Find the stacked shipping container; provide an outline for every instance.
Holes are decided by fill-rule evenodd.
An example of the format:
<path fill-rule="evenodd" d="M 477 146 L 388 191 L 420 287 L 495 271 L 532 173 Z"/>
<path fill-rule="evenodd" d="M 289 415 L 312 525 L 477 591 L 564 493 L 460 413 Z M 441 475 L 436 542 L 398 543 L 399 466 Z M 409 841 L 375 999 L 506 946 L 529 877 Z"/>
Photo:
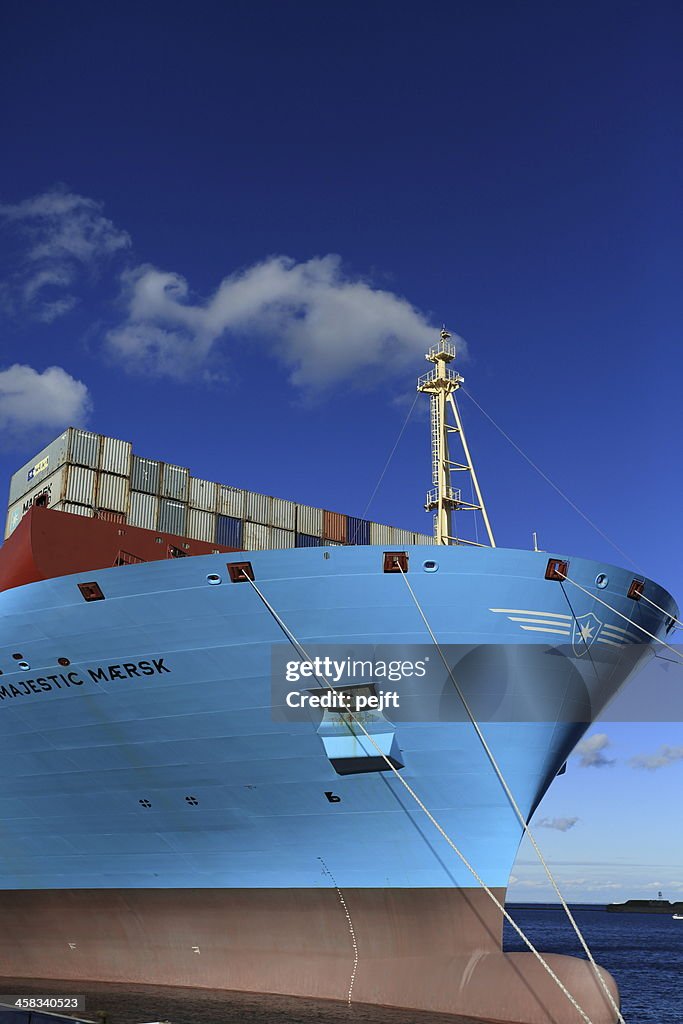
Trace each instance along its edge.
<path fill-rule="evenodd" d="M 92 516 L 225 546 L 248 550 L 353 544 L 376 544 L 403 547 L 410 544 L 432 544 L 431 536 L 373 523 L 366 520 L 193 477 L 187 468 L 134 455 L 131 443 L 71 427 L 12 476 L 5 538 L 15 529 L 24 514 L 34 503 L 85 516 Z"/>

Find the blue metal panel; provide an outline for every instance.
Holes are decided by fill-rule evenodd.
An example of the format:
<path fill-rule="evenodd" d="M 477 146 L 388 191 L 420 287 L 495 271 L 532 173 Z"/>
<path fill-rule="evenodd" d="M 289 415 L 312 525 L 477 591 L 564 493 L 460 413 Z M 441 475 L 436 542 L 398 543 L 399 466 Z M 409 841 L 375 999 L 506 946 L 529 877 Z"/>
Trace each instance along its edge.
<path fill-rule="evenodd" d="M 296 548 L 309 547 L 322 546 L 322 539 L 319 537 L 303 533 L 296 533 Z"/>
<path fill-rule="evenodd" d="M 349 516 L 347 518 L 347 535 L 346 539 L 348 544 L 365 545 L 370 545 L 370 522 L 360 518 Z"/>
<path fill-rule="evenodd" d="M 250 586 L 228 583 L 224 555 L 209 555 L 93 571 L 106 600 L 84 603 L 73 576 L 44 581 L 0 593 L 0 776 L 13 782 L 0 791 L 0 889 L 275 887 L 319 887 L 321 857 L 341 887 L 469 887 L 471 878 L 442 837 L 409 804 L 391 772 L 337 775 L 314 722 L 278 722 L 271 712 L 272 645 L 284 643 L 282 629 Z M 597 713 L 627 675 L 633 662 L 622 664 L 615 617 L 611 639 L 595 637 L 595 657 L 572 657 L 571 619 L 562 585 L 544 578 L 547 556 L 532 552 L 442 546 L 431 552 L 427 571 L 424 547 L 408 547 L 411 583 L 441 643 L 485 649 L 495 643 L 523 645 L 530 661 L 511 677 L 512 693 L 525 709 L 549 693 L 548 661 L 564 666 L 556 699 L 565 703 L 585 687 Z M 384 574 L 382 546 L 330 548 L 327 553 L 294 549 L 249 552 L 258 585 L 296 637 L 307 643 L 425 643 L 425 626 L 400 574 Z M 517 851 L 521 828 L 469 721 L 394 722 L 405 777 L 460 845 L 488 885 L 504 888 Z M 587 721 L 489 721 L 485 735 L 525 814 L 530 812 L 589 723 Z M 602 563 L 572 558 L 571 577 L 589 593 L 575 595 L 571 612 L 580 618 L 595 613 L 595 576 L 609 575 L 608 603 L 624 616 L 633 610 L 627 592 L 634 574 Z M 676 605 L 665 591 L 646 580 L 647 593 L 667 614 L 641 606 L 641 624 L 653 634 L 662 633 Z M 532 621 L 551 616 L 548 631 L 524 632 L 517 618 L 525 613 Z M 465 679 L 470 699 L 488 679 L 477 664 Z M 411 680 L 401 683 L 402 700 L 415 690 Z M 25 669 L 11 656 L 19 649 L 25 660 Z M 69 667 L 59 667 L 57 655 L 70 659 Z"/>
<path fill-rule="evenodd" d="M 243 524 L 241 519 L 225 515 L 219 514 L 217 517 L 216 542 L 222 546 L 240 548 L 242 545 Z"/>

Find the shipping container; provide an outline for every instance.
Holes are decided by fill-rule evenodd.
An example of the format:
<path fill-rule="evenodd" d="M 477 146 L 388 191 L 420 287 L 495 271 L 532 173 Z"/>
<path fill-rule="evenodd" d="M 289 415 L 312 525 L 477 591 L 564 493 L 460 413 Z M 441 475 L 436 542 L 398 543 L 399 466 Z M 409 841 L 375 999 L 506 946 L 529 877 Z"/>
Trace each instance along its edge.
<path fill-rule="evenodd" d="M 370 543 L 373 545 L 387 545 L 392 543 L 391 538 L 391 534 L 392 528 L 388 526 L 371 522 L 370 525 Z"/>
<path fill-rule="evenodd" d="M 271 507 L 271 516 L 270 525 L 277 528 L 290 531 L 294 531 L 296 524 L 296 504 L 288 500 L 273 497 Z"/>
<path fill-rule="evenodd" d="M 128 510 L 130 491 L 130 483 L 127 477 L 101 472 L 97 483 L 96 504 L 98 508 L 124 513 Z"/>
<path fill-rule="evenodd" d="M 194 508 L 190 508 L 188 512 L 187 521 L 187 536 L 194 539 L 205 541 L 211 543 L 215 543 L 216 539 L 216 517 L 214 513 Z"/>
<path fill-rule="evenodd" d="M 123 524 L 126 524 L 126 517 L 124 513 L 103 509 L 96 509 L 96 518 L 108 522 Z"/>
<path fill-rule="evenodd" d="M 370 522 L 360 518 L 349 516 L 347 518 L 347 534 L 346 539 L 348 544 L 365 545 L 370 544 Z"/>
<path fill-rule="evenodd" d="M 66 475 L 65 467 L 63 467 L 50 476 L 43 479 L 15 502 L 10 504 L 8 510 L 7 526 L 5 537 L 9 536 L 20 522 L 24 515 L 34 503 L 46 506 L 52 506 L 62 499 Z"/>
<path fill-rule="evenodd" d="M 346 539 L 346 515 L 325 510 L 323 512 L 323 535 L 324 539 L 341 543 L 345 543 Z"/>
<path fill-rule="evenodd" d="M 244 523 L 243 536 L 243 544 L 244 550 L 269 550 L 271 542 L 270 533 L 270 528 L 265 525 L 247 521 Z"/>
<path fill-rule="evenodd" d="M 62 501 L 53 506 L 53 510 L 65 512 L 69 514 L 90 517 L 94 517 L 94 509 L 77 503 L 66 501 Z"/>
<path fill-rule="evenodd" d="M 192 508 L 201 509 L 212 513 L 216 511 L 216 505 L 218 485 L 216 483 L 193 477 L 189 477 L 189 503 Z"/>
<path fill-rule="evenodd" d="M 225 547 L 241 548 L 243 541 L 243 524 L 242 519 L 218 513 L 216 527 L 216 543 Z"/>
<path fill-rule="evenodd" d="M 414 544 L 421 545 L 433 545 L 435 541 L 433 534 L 414 533 Z"/>
<path fill-rule="evenodd" d="M 394 527 L 391 528 L 390 541 L 391 544 L 398 547 L 403 547 L 411 545 L 413 543 L 414 535 L 412 531 Z"/>
<path fill-rule="evenodd" d="M 270 545 L 273 549 L 294 548 L 296 535 L 294 531 L 276 527 L 272 527 L 270 533 Z"/>
<path fill-rule="evenodd" d="M 160 498 L 159 508 L 158 531 L 168 533 L 183 537 L 186 533 L 187 523 L 187 505 L 182 502 L 167 498 Z"/>
<path fill-rule="evenodd" d="M 247 521 L 267 525 L 271 525 L 273 497 L 254 492 L 246 491 L 245 496 L 244 519 Z"/>
<path fill-rule="evenodd" d="M 49 507 L 55 507 L 58 502 L 67 501 L 84 505 L 93 508 L 95 499 L 95 471 L 79 466 L 63 464 L 58 470 L 32 488 L 8 507 L 7 536 L 15 529 L 23 516 L 34 503 Z"/>
<path fill-rule="evenodd" d="M 304 533 L 296 532 L 296 547 L 314 547 L 322 545 L 322 540 L 320 537 Z"/>
<path fill-rule="evenodd" d="M 161 489 L 160 493 L 162 497 L 173 499 L 182 502 L 186 502 L 188 497 L 189 471 L 187 468 L 165 463 L 162 472 Z"/>
<path fill-rule="evenodd" d="M 241 520 L 244 518 L 245 494 L 243 490 L 226 485 L 218 485 L 217 501 L 216 510 L 221 515 Z"/>
<path fill-rule="evenodd" d="M 66 479 L 62 497 L 66 501 L 94 507 L 95 502 L 96 470 L 74 465 L 64 466 Z"/>
<path fill-rule="evenodd" d="M 69 447 L 66 462 L 92 469 L 97 469 L 99 462 L 101 439 L 99 434 L 75 428 L 69 428 Z"/>
<path fill-rule="evenodd" d="M 299 533 L 320 538 L 323 532 L 323 510 L 319 508 L 298 504 L 296 507 L 296 528 Z"/>
<path fill-rule="evenodd" d="M 36 486 L 65 464 L 76 464 L 95 469 L 98 463 L 100 444 L 100 435 L 74 428 L 69 428 L 43 449 L 13 475 L 11 479 L 8 505 L 12 505 Z"/>
<path fill-rule="evenodd" d="M 99 467 L 102 472 L 129 477 L 131 472 L 132 443 L 104 436 L 101 440 Z"/>
<path fill-rule="evenodd" d="M 155 495 L 135 491 L 131 491 L 128 518 L 128 522 L 130 525 L 152 530 L 157 530 L 159 510 L 159 498 Z"/>
<path fill-rule="evenodd" d="M 162 464 L 158 461 L 133 455 L 131 467 L 131 486 L 132 490 L 158 496 L 160 489 Z"/>

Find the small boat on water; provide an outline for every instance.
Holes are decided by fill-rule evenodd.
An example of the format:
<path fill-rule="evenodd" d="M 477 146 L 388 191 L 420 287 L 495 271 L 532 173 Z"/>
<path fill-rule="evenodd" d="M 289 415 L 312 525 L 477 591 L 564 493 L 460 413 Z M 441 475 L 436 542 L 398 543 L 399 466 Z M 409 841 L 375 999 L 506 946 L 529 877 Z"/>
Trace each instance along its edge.
<path fill-rule="evenodd" d="M 673 914 L 672 917 L 673 920 L 683 920 L 683 914 Z"/>

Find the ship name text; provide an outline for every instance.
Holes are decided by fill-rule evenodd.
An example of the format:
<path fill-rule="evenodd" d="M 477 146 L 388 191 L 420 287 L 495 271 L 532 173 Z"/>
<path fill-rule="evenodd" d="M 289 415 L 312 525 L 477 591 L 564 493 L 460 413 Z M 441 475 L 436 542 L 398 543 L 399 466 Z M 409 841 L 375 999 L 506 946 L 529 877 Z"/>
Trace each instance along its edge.
<path fill-rule="evenodd" d="M 87 683 L 99 684 L 117 680 L 123 680 L 149 677 L 172 672 L 170 668 L 162 658 L 123 663 L 86 667 L 82 672 L 74 671 L 52 674 L 29 679 L 21 679 L 15 682 L 0 685 L 0 701 L 7 699 L 75 687 L 80 687 Z"/>

